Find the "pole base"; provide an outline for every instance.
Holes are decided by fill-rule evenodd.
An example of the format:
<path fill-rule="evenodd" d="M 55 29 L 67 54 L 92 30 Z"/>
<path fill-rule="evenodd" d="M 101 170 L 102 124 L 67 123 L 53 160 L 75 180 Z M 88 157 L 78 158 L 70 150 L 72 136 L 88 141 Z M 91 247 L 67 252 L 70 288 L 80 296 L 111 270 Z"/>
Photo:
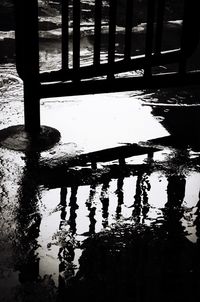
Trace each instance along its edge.
<path fill-rule="evenodd" d="M 24 125 L 17 125 L 15 126 L 11 126 L 7 128 L 0 130 L 0 146 L 13 150 L 20 151 L 28 152 L 29 151 L 34 151 L 38 152 L 47 150 L 54 146 L 55 144 L 59 142 L 61 136 L 59 131 L 53 128 L 46 126 L 41 126 L 40 132 L 37 134 L 31 134 L 26 131 Z"/>

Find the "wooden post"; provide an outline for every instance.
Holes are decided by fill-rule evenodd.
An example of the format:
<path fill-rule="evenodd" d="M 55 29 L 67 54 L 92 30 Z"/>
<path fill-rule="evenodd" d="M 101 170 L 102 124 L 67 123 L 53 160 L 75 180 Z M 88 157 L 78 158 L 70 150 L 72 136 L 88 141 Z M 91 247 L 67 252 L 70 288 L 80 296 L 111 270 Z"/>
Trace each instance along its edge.
<path fill-rule="evenodd" d="M 40 105 L 39 82 L 39 49 L 38 26 L 38 4 L 37 0 L 19 0 L 15 1 L 16 19 L 16 62 L 17 70 L 20 76 L 24 82 L 24 109 L 25 131 L 29 132 L 32 136 L 37 135 L 40 131 Z"/>

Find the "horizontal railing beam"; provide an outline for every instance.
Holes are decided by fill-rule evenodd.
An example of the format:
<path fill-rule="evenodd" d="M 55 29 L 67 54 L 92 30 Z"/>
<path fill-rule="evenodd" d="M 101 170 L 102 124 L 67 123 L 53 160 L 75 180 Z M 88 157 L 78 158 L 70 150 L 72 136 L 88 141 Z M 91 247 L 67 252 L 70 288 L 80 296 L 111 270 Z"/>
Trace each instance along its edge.
<path fill-rule="evenodd" d="M 117 61 L 109 68 L 112 68 L 112 73 L 118 73 L 140 69 L 144 69 L 146 65 L 146 60 L 145 56 L 139 56 L 134 58 L 127 62 L 123 60 Z M 75 77 L 76 70 L 73 69 L 73 68 L 66 71 L 62 70 L 53 71 L 49 72 L 42 72 L 40 75 L 40 82 L 62 81 L 66 81 L 71 80 Z M 94 65 L 87 66 L 83 66 L 79 68 L 79 75 L 81 79 L 87 79 L 93 77 L 97 77 L 107 75 L 108 63 L 103 63 L 98 66 L 98 68 Z M 174 63 L 178 61 L 180 56 L 180 50 L 175 50 L 173 51 L 166 51 L 159 55 L 152 55 L 152 66 L 157 66 L 155 65 Z"/>
<path fill-rule="evenodd" d="M 142 77 L 136 77 L 116 78 L 112 80 L 105 79 L 101 79 L 94 81 L 93 79 L 77 83 L 69 82 L 48 83 L 43 83 L 40 87 L 40 94 L 41 98 L 46 98 L 66 96 L 77 95 L 81 95 L 102 93 L 106 93 L 127 91 L 131 91 L 141 89 L 152 89 L 165 88 L 195 84 L 199 84 L 200 80 L 200 71 L 196 72 L 191 72 L 184 75 L 180 75 L 179 73 L 157 74 L 152 76 L 146 80 Z"/>

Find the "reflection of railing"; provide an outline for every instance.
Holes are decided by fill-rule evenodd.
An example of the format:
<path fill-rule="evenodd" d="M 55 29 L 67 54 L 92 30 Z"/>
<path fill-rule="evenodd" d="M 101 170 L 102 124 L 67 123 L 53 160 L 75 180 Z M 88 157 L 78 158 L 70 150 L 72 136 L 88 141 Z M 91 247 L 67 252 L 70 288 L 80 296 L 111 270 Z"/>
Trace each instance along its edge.
<path fill-rule="evenodd" d="M 126 165 L 126 158 L 143 155 L 147 155 L 147 163 L 152 161 L 154 152 L 160 151 L 162 149 L 156 147 L 148 146 L 144 146 L 137 144 L 129 144 L 122 146 L 78 155 L 70 159 L 62 157 L 62 161 L 58 160 L 52 160 L 50 166 L 48 160 L 43 162 L 39 165 L 39 177 L 38 175 L 39 183 L 50 187 L 54 186 L 57 187 L 59 183 L 59 185 L 71 186 L 76 184 L 77 186 L 82 185 L 91 184 L 95 179 L 97 182 L 101 182 L 107 176 L 116 178 L 122 176 L 129 175 L 131 169 L 137 171 L 144 167 L 141 165 Z M 98 170 L 98 163 L 107 163 L 107 168 L 104 172 L 102 169 Z M 80 167 L 81 169 L 76 170 L 76 167 Z"/>
<path fill-rule="evenodd" d="M 124 214 L 124 204 L 129 218 L 127 219 L 136 223 L 148 223 L 148 219 L 154 221 L 149 212 L 151 206 L 149 203 L 149 196 L 151 192 L 151 186 L 156 184 L 151 183 L 151 167 L 147 165 L 136 166 L 132 166 L 130 174 L 124 172 L 104 175 L 103 179 L 91 179 L 89 184 L 85 177 L 80 185 L 67 183 L 57 186 L 61 187 L 60 194 L 60 200 L 57 198 L 61 212 L 61 216 L 60 229 L 65 228 L 68 224 L 70 233 L 76 237 L 78 225 L 76 220 L 81 221 L 79 216 L 87 215 L 89 219 L 86 232 L 81 235 L 88 236 L 96 232 L 96 223 L 101 223 L 101 227 L 105 228 L 111 223 L 116 222 L 121 219 L 125 219 Z M 185 194 L 186 179 L 184 175 L 174 175 L 167 178 L 168 183 L 166 189 L 166 199 L 165 210 L 163 210 L 163 217 L 170 209 L 173 213 L 177 212 L 177 220 L 179 221 L 179 215 L 183 215 L 181 207 Z M 127 200 L 124 196 L 126 193 L 126 189 L 124 186 L 124 180 L 131 174 L 134 180 L 132 184 L 133 187 L 131 191 L 133 194 L 131 198 L 132 202 L 127 205 Z M 90 185 L 90 189 L 87 191 L 89 195 L 83 198 L 80 192 L 83 185 Z M 117 179 L 114 183 L 115 188 L 114 193 L 115 197 L 112 196 L 113 184 L 113 179 Z M 80 204 L 83 205 L 82 212 L 78 211 Z M 160 188 L 157 189 L 159 193 Z"/>
<path fill-rule="evenodd" d="M 151 173 L 160 169 L 152 164 L 134 165 L 125 165 L 119 169 L 114 165 L 110 166 L 110 172 L 105 169 L 101 179 L 97 176 L 88 180 L 88 173 L 82 175 L 82 183 L 68 181 L 67 174 L 68 170 L 65 166 L 66 173 L 62 173 L 63 182 L 59 181 L 57 195 L 55 202 L 57 206 L 55 211 L 60 211 L 60 217 L 56 215 L 57 222 L 54 226 L 56 231 L 59 224 L 58 242 L 59 248 L 58 257 L 53 258 L 54 263 L 59 266 L 59 295 L 65 295 L 69 279 L 74 276 L 75 250 L 81 246 L 76 247 L 76 237 L 79 233 L 80 214 L 88 217 L 88 222 L 84 230 L 83 238 L 91 237 L 95 238 L 98 232 L 98 225 L 100 220 L 101 229 L 107 227 L 112 219 L 116 221 L 124 218 L 124 207 L 128 207 L 128 219 L 133 222 L 134 227 L 129 229 L 139 231 L 138 238 L 142 238 L 140 251 L 147 251 L 142 231 L 146 228 L 137 229 L 137 225 L 149 223 L 153 226 L 155 221 L 155 233 L 156 239 L 155 252 L 160 245 L 170 247 L 166 256 L 173 255 L 172 259 L 181 259 L 183 266 L 186 258 L 178 255 L 174 258 L 174 244 L 181 244 L 178 250 L 183 254 L 183 249 L 188 247 L 187 243 L 184 220 L 184 215 L 188 213 L 188 209 L 184 202 L 187 195 L 187 187 L 188 183 L 192 184 L 184 173 L 184 169 L 178 169 L 183 163 L 182 153 L 180 159 L 173 161 L 173 174 L 163 171 L 166 181 L 164 186 L 166 203 L 161 207 L 156 207 L 158 222 L 155 216 L 151 214 L 152 204 L 151 194 L 155 185 Z M 43 277 L 39 275 L 45 273 L 38 269 L 43 257 L 39 260 L 38 250 L 38 240 L 41 236 L 44 241 L 41 225 L 45 219 L 40 210 L 40 203 L 38 199 L 42 198 L 37 181 L 40 175 L 38 154 L 27 154 L 26 165 L 19 189 L 19 199 L 17 209 L 17 228 L 16 237 L 13 241 L 16 261 L 15 268 L 20 272 L 19 281 L 24 285 L 28 280 L 28 286 L 32 286 L 30 282 L 38 281 L 38 287 Z M 199 239 L 199 201 L 193 219 L 197 231 L 197 235 Z M 127 190 L 126 181 L 128 175 L 134 176 L 130 179 L 131 195 L 127 198 L 126 194 Z M 162 198 L 160 182 L 153 195 L 156 200 Z M 191 268 L 188 263 L 185 263 L 190 275 L 197 263 L 192 261 Z M 86 196 L 80 193 L 82 185 L 89 185 Z M 138 250 L 135 244 L 129 259 L 133 259 L 133 251 Z M 53 240 L 44 243 L 45 247 L 54 242 Z M 147 239 L 150 233 L 152 228 L 147 228 Z M 121 239 L 121 234 L 120 237 L 115 236 L 114 242 L 118 243 L 117 239 Z M 91 253 L 89 259 L 93 258 L 97 254 Z M 146 252 L 140 261 L 144 263 Z M 87 168 L 94 171 L 98 174 L 99 170 Z M 83 204 L 82 211 L 77 209 Z M 164 272 L 168 270 L 164 263 Z M 177 274 L 177 265 L 173 267 Z M 155 243 L 148 240 L 151 246 Z M 52 173 L 56 174 L 56 169 L 53 169 Z M 191 216 L 187 224 L 191 224 Z M 49 249 L 45 257 L 51 253 Z M 114 207 L 110 208 L 114 200 Z M 45 213 L 47 209 L 43 203 Z M 105 245 L 110 246 L 108 240 Z M 49 198 L 45 201 L 49 204 Z M 163 250 L 159 256 L 163 256 Z M 74 173 L 79 174 L 77 169 Z M 170 165 L 170 160 L 166 164 Z M 82 264 L 80 260 L 80 270 Z M 118 261 L 118 266 L 122 262 Z M 56 266 L 52 266 L 53 271 Z M 127 246 L 127 240 L 124 245 Z M 114 178 L 114 184 L 112 188 Z"/>
<path fill-rule="evenodd" d="M 109 92 L 131 90 L 141 88 L 167 86 L 194 82 L 198 77 L 199 73 L 186 73 L 186 66 L 187 58 L 194 52 L 199 40 L 199 19 L 197 6 L 197 2 L 189 0 L 182 1 L 182 6 L 183 13 L 180 17 L 182 24 L 180 32 L 178 46 L 165 50 L 163 45 L 165 14 L 168 3 L 167 1 L 148 0 L 144 6 L 145 13 L 143 17 L 143 22 L 146 22 L 146 30 L 144 36 L 144 54 L 140 56 L 136 56 L 132 57 L 132 45 L 134 42 L 132 32 L 134 15 L 138 2 L 131 0 L 124 1 L 126 9 L 123 13 L 125 14 L 124 23 L 125 32 L 124 39 L 124 50 L 123 59 L 115 61 L 115 55 L 116 27 L 118 20 L 117 21 L 118 2 L 114 0 L 109 0 L 108 25 L 108 43 L 107 47 L 108 57 L 108 62 L 101 63 L 101 44 L 102 4 L 102 0 L 95 0 L 94 19 L 94 38 L 93 63 L 88 66 L 80 66 L 80 39 L 81 35 L 80 30 L 81 0 L 72 0 L 73 15 L 73 66 L 69 69 L 69 49 L 68 45 L 69 39 L 69 24 L 68 19 L 69 5 L 69 1 L 63 0 L 61 4 L 62 18 L 62 69 L 57 71 L 39 73 L 39 49 L 37 9 L 37 0 L 27 1 L 16 1 L 16 39 L 17 69 L 20 76 L 24 79 L 25 103 L 25 124 L 26 130 L 33 131 L 40 129 L 40 121 L 39 99 L 57 96 Z M 153 68 L 162 65 L 170 64 L 171 63 L 178 63 L 177 73 L 154 74 Z M 144 70 L 143 75 L 131 77 L 129 73 L 127 76 L 120 77 L 119 75 L 124 72 L 132 71 L 137 69 Z M 26 28 L 30 28 L 28 34 Z"/>

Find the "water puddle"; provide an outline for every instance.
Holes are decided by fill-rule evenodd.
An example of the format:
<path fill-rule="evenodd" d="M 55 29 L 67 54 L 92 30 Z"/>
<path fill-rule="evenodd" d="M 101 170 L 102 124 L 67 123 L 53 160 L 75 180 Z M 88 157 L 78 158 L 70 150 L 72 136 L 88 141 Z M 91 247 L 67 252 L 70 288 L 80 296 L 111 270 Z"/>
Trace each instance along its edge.
<path fill-rule="evenodd" d="M 2 150 L 1 169 L 1 242 L 2 250 L 1 265 L 2 269 L 1 284 L 5 282 L 10 290 L 4 289 L 5 301 L 11 301 L 15 295 L 19 298 L 27 295 L 27 289 L 32 292 L 31 296 L 37 295 L 41 290 L 44 301 L 50 301 L 50 293 L 55 300 L 58 294 L 64 295 L 73 292 L 76 283 L 79 288 L 83 281 L 87 289 L 90 273 L 103 274 L 109 281 L 109 271 L 103 273 L 100 268 L 101 258 L 105 250 L 105 261 L 111 261 L 108 270 L 114 266 L 116 254 L 122 255 L 131 251 L 135 251 L 145 243 L 150 249 L 149 240 L 153 245 L 153 251 L 159 239 L 160 245 L 167 244 L 172 232 L 174 240 L 184 240 L 184 249 L 189 249 L 185 245 L 191 245 L 192 252 L 199 239 L 198 223 L 199 203 L 199 188 L 200 174 L 197 165 L 188 158 L 188 163 L 182 157 L 181 151 L 167 150 L 160 151 L 160 155 L 149 163 L 142 157 L 126 159 L 126 166 L 117 170 L 118 162 L 104 163 L 99 163 L 96 172 L 89 167 L 76 170 L 82 172 L 73 185 L 69 185 L 67 166 L 62 176 L 63 181 L 61 186 L 49 187 L 40 182 L 38 166 L 40 159 L 36 154 L 31 155 Z M 127 264 L 124 259 L 119 266 L 125 269 Z M 95 269 L 91 257 L 98 261 Z M 94 177 L 95 173 L 103 174 L 102 178 Z M 102 264 L 102 270 L 106 270 L 107 264 Z M 95 281 L 93 285 L 95 289 L 99 281 Z M 136 234 L 140 234 L 143 239 L 139 239 Z M 149 274 L 154 273 L 147 267 Z M 86 168 L 88 173 L 83 174 Z M 8 248 L 10 253 L 5 253 Z"/>
<path fill-rule="evenodd" d="M 34 302 L 40 292 L 43 301 L 51 301 L 62 300 L 68 295 L 79 298 L 79 294 L 74 288 L 79 288 L 84 297 L 93 298 L 88 296 L 92 285 L 92 291 L 101 291 L 103 277 L 107 282 L 105 297 L 109 296 L 112 286 L 110 282 L 117 267 L 125 272 L 122 279 L 121 273 L 117 272 L 112 297 L 130 297 L 129 276 L 136 285 L 136 277 L 128 267 L 128 263 L 139 272 L 136 263 L 131 261 L 133 252 L 140 265 L 145 261 L 143 257 L 139 258 L 137 249 L 147 250 L 149 255 L 155 254 L 153 260 L 144 265 L 144 273 L 158 280 L 163 276 L 162 270 L 169 274 L 170 268 L 174 273 L 175 261 L 169 262 L 165 268 L 156 261 L 167 262 L 166 258 L 162 259 L 163 249 L 168 251 L 165 257 L 171 257 L 171 252 L 180 253 L 179 247 L 183 248 L 184 257 L 193 257 L 199 241 L 199 184 L 200 178 L 199 167 L 199 151 L 190 144 L 179 147 L 175 145 L 163 146 L 160 151 L 154 153 L 153 158 L 149 161 L 146 155 L 126 157 L 126 166 L 119 166 L 119 161 L 98 162 L 95 171 L 90 165 L 68 168 L 68 159 L 80 154 L 149 140 L 170 135 L 164 122 L 166 118 L 162 111 L 158 114 L 154 109 L 157 100 L 165 102 L 161 95 L 138 91 L 133 93 L 109 94 L 41 100 L 41 109 L 42 123 L 57 128 L 62 134 L 61 142 L 50 150 L 39 154 L 26 154 L 1 149 L 1 167 L 0 171 L 1 191 L 1 273 L 0 277 L 3 301 L 12 301 L 32 298 Z M 18 123 L 23 123 L 22 84 L 14 79 L 8 83 L 7 93 L 2 93 L 1 112 L 1 128 Z M 176 256 L 186 275 L 196 267 L 183 257 Z M 127 293 L 117 289 L 117 282 L 123 279 L 126 286 Z M 156 290 L 152 290 L 153 284 L 149 281 L 147 289 L 154 297 Z M 187 100 L 188 90 L 179 100 L 184 104 Z M 8 73 L 12 73 L 13 67 L 8 65 Z M 173 248 L 174 241 L 181 243 Z M 142 106 L 152 102 L 154 106 Z M 43 167 L 44 163 L 48 167 L 47 172 Z M 181 276 L 178 281 L 185 284 Z M 137 282 L 144 283 L 144 277 Z M 16 93 L 16 100 L 13 96 L 14 89 Z M 157 119 L 161 112 L 162 119 Z M 140 240 L 137 234 L 141 234 Z M 110 262 L 105 264 L 103 260 Z M 196 264 L 198 259 L 194 258 Z"/>
<path fill-rule="evenodd" d="M 190 301 L 192 293 L 198 294 L 199 258 L 199 212 L 200 172 L 198 124 L 199 116 L 199 87 L 190 87 L 183 89 L 162 89 L 155 91 L 137 91 L 125 93 L 91 95 L 41 100 L 41 114 L 42 124 L 54 127 L 61 132 L 61 140 L 54 148 L 40 154 L 25 154 L 1 148 L 0 167 L 0 288 L 1 298 L 3 302 L 24 301 L 64 301 L 69 298 L 91 301 L 155 301 Z M 16 72 L 14 64 L 1 64 L 0 69 L 0 129 L 23 122 L 23 85 Z M 152 141 L 166 137 L 168 142 L 156 141 L 156 146 L 160 148 L 152 156 L 121 153 L 118 159 L 99 161 L 93 167 L 91 162 L 75 164 L 71 164 L 75 157 L 85 153 Z M 59 69 L 61 62 L 60 28 L 47 31 L 40 45 L 40 56 L 41 70 Z M 83 20 L 82 26 L 81 47 L 82 65 L 88 64 L 92 61 L 93 43 L 92 20 Z M 118 32 L 116 57 L 121 58 L 124 32 L 119 25 Z M 106 62 L 107 27 L 106 20 L 103 27 L 104 39 L 102 45 L 101 60 Z M 85 16 L 89 12 L 94 2 L 83 0 Z M 70 64 L 72 64 L 72 45 L 70 40 Z M 57 15 L 52 22 L 59 24 L 60 20 Z M 107 2 L 103 1 L 105 11 Z M 179 140 L 170 139 L 171 135 Z"/>

